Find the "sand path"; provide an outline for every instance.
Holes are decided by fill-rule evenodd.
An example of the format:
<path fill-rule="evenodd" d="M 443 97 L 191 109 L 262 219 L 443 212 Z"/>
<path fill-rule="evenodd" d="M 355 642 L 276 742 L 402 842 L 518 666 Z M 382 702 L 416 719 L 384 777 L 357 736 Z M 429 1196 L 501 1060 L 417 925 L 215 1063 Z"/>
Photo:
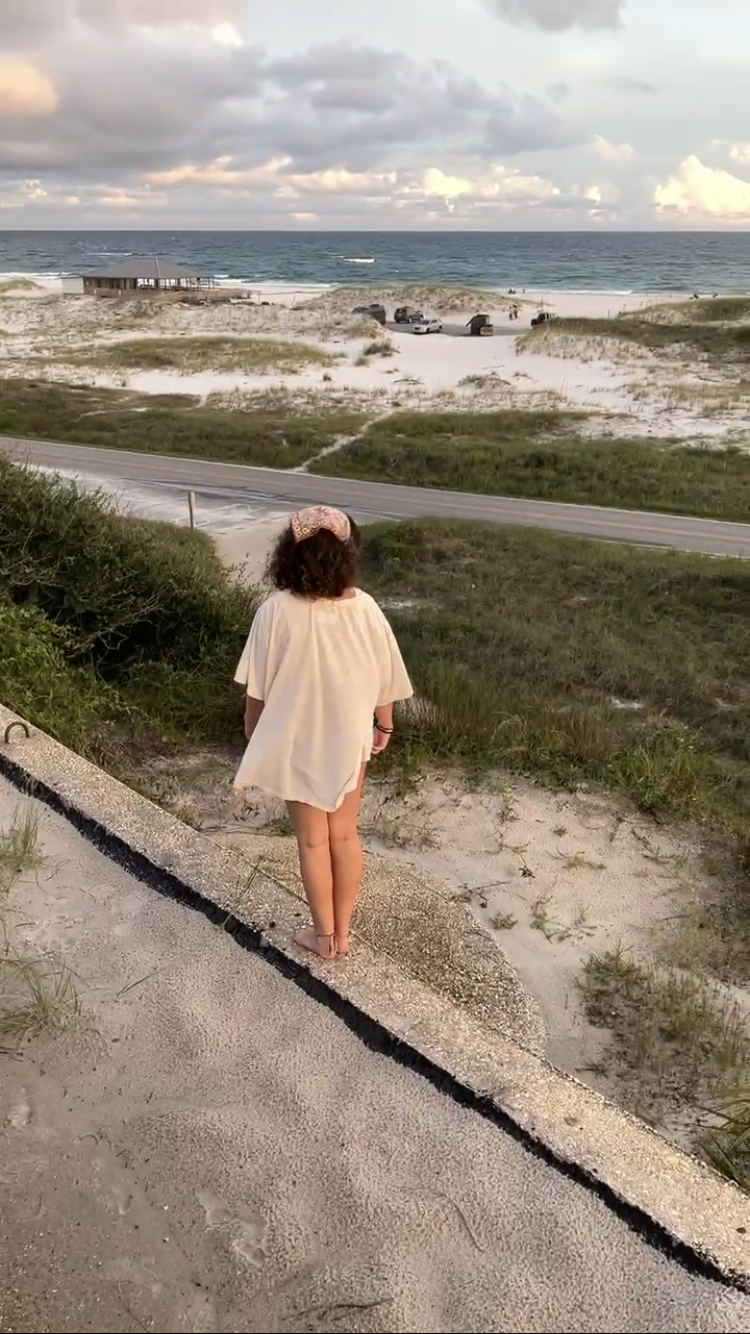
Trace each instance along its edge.
<path fill-rule="evenodd" d="M 0 1330 L 27 1331 L 371 1331 L 741 1331 L 749 1327 L 750 1298 L 683 1271 L 627 1227 L 592 1193 L 555 1170 L 475 1112 L 460 1106 L 412 1070 L 367 1047 L 329 1009 L 201 917 L 155 894 L 91 846 L 62 818 L 39 806 L 42 866 L 15 886 L 12 901 L 21 908 L 16 931 L 38 950 L 58 950 L 77 975 L 83 1009 L 76 1032 L 51 1044 L 33 1044 L 19 1057 L 0 1056 Z M 20 799 L 15 789 L 0 779 L 0 828 L 7 828 Z"/>

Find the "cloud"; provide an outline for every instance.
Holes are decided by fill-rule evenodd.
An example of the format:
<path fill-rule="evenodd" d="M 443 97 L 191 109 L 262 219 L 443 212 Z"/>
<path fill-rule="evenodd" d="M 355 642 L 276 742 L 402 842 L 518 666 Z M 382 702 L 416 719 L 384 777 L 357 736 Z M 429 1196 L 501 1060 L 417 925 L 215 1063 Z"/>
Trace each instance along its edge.
<path fill-rule="evenodd" d="M 4 85 L 6 103 L 16 109 L 17 127 L 0 137 L 0 170 L 19 178 L 45 173 L 65 181 L 71 193 L 102 179 L 126 188 L 144 176 L 231 157 L 235 173 L 251 170 L 276 159 L 289 159 L 289 170 L 301 174 L 339 170 L 351 174 L 422 168 L 440 155 L 490 160 L 555 147 L 570 141 L 558 112 L 548 101 L 501 85 L 492 90 L 444 61 L 419 62 L 401 53 L 358 44 L 322 44 L 283 60 L 227 39 L 210 41 L 190 27 L 179 32 L 129 26 L 115 33 L 73 25 L 38 57 L 45 62 L 35 82 L 18 55 Z"/>
<path fill-rule="evenodd" d="M 653 95 L 660 91 L 658 85 L 646 80 L 629 76 L 609 76 L 600 81 L 601 85 L 622 93 L 638 95 Z"/>
<path fill-rule="evenodd" d="M 750 164 L 750 142 L 743 144 L 735 144 L 730 147 L 729 156 L 732 161 L 744 165 Z"/>
<path fill-rule="evenodd" d="M 107 27 L 116 26 L 168 27 L 197 26 L 210 29 L 224 24 L 235 26 L 242 23 L 245 10 L 244 0 L 78 0 L 74 5 L 76 14 L 83 22 Z M 52 5 L 59 4 L 61 0 L 47 0 Z"/>
<path fill-rule="evenodd" d="M 593 151 L 604 161 L 612 163 L 620 163 L 631 161 L 635 155 L 635 150 L 629 143 L 616 144 L 599 135 L 595 135 L 592 143 Z"/>
<path fill-rule="evenodd" d="M 406 188 L 406 193 L 413 195 L 420 194 L 426 199 L 439 199 L 448 204 L 463 197 L 470 200 L 506 204 L 521 203 L 533 205 L 559 196 L 561 192 L 552 182 L 537 175 L 530 175 L 517 171 L 509 171 L 502 167 L 490 168 L 475 178 L 450 175 L 435 167 L 430 167 L 422 175 L 420 181 Z"/>
<path fill-rule="evenodd" d="M 46 116 L 56 109 L 58 102 L 56 91 L 51 81 L 45 74 L 29 61 L 17 57 L 0 56 L 0 117 L 9 120 L 14 118 Z"/>
<path fill-rule="evenodd" d="M 532 26 L 547 32 L 559 32 L 575 28 L 594 30 L 601 29 L 616 29 L 620 27 L 627 0 L 484 0 L 485 6 L 499 19 L 518 26 Z"/>
<path fill-rule="evenodd" d="M 476 176 L 460 176 L 432 165 L 417 173 L 408 170 L 359 172 L 332 169 L 307 173 L 295 171 L 289 158 L 277 158 L 253 168 L 241 169 L 231 158 L 223 157 L 202 165 L 188 164 L 148 176 L 147 184 L 158 189 L 190 189 L 207 186 L 232 193 L 267 188 L 278 201 L 297 200 L 307 195 L 339 197 L 350 196 L 361 201 L 379 201 L 382 205 L 431 204 L 437 201 L 450 208 L 459 200 L 469 203 L 495 203 L 501 206 L 521 203 L 532 206 L 559 196 L 561 191 L 548 179 L 496 166 L 478 170 Z"/>
<path fill-rule="evenodd" d="M 691 155 L 683 161 L 675 172 L 665 181 L 657 186 L 654 193 L 654 203 L 659 211 L 686 217 L 722 219 L 734 221 L 750 218 L 750 182 L 721 169 L 705 166 L 696 155 Z"/>
<path fill-rule="evenodd" d="M 503 83 L 491 90 L 445 61 L 419 62 L 399 52 L 345 43 L 317 45 L 303 54 L 268 63 L 267 74 L 273 85 L 287 95 L 284 103 L 276 94 L 274 116 L 279 149 L 312 166 L 338 159 L 353 170 L 419 145 L 439 144 L 443 151 L 454 149 L 460 153 L 511 154 L 558 146 L 567 140 L 558 112 L 540 97 L 519 94 Z M 265 118 L 261 119 L 254 132 L 263 134 Z"/>

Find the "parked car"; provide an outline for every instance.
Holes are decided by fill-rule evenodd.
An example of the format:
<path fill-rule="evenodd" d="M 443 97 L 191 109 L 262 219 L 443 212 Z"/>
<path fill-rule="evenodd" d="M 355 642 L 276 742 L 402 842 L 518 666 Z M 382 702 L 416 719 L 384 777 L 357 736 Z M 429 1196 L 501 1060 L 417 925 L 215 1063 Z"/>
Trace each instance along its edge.
<path fill-rule="evenodd" d="M 531 319 L 531 327 L 537 327 L 552 320 L 553 316 L 550 312 L 542 311 L 537 315 Z"/>
<path fill-rule="evenodd" d="M 415 308 L 407 306 L 403 306 L 396 309 L 394 315 L 394 321 L 397 323 L 415 324 L 423 321 L 424 317 L 423 312 Z"/>
<path fill-rule="evenodd" d="M 439 319 L 434 318 L 430 319 L 423 319 L 419 322 L 414 324 L 412 332 L 418 335 L 440 334 L 444 331 L 442 323 Z"/>
<path fill-rule="evenodd" d="M 372 304 L 359 306 L 353 309 L 353 313 L 359 315 L 365 315 L 383 325 L 386 323 L 386 311 L 384 305 L 377 303 L 370 303 Z"/>

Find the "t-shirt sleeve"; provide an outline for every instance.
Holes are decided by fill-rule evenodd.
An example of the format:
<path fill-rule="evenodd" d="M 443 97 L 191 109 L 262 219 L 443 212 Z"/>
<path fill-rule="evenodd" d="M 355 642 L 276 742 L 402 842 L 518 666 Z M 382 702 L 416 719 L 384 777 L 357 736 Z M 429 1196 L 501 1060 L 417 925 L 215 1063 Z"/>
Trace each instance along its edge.
<path fill-rule="evenodd" d="M 234 677 L 235 681 L 244 687 L 248 696 L 261 701 L 265 701 L 275 672 L 273 645 L 274 608 L 271 602 L 267 601 L 261 604 L 256 613 Z"/>
<path fill-rule="evenodd" d="M 383 640 L 378 706 L 384 706 L 396 702 L 410 699 L 413 694 L 413 689 L 397 642 L 391 626 L 381 611 Z"/>

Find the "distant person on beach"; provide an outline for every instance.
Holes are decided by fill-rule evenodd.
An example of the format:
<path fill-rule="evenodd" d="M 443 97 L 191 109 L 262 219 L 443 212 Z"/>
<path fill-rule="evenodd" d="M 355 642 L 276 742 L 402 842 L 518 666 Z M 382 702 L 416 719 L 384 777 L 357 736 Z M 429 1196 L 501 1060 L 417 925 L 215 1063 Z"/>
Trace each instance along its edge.
<path fill-rule="evenodd" d="M 327 960 L 349 953 L 349 930 L 362 876 L 362 856 L 357 827 L 361 794 L 367 763 L 386 749 L 394 730 L 393 705 L 412 696 L 412 688 L 391 627 L 375 601 L 355 585 L 361 540 L 357 525 L 342 511 L 320 505 L 295 513 L 279 538 L 268 562 L 268 576 L 276 591 L 259 607 L 234 678 L 246 693 L 245 732 L 248 744 L 233 784 L 236 791 L 254 787 L 285 801 L 298 844 L 301 875 L 313 923 L 295 936 L 295 943 Z"/>

